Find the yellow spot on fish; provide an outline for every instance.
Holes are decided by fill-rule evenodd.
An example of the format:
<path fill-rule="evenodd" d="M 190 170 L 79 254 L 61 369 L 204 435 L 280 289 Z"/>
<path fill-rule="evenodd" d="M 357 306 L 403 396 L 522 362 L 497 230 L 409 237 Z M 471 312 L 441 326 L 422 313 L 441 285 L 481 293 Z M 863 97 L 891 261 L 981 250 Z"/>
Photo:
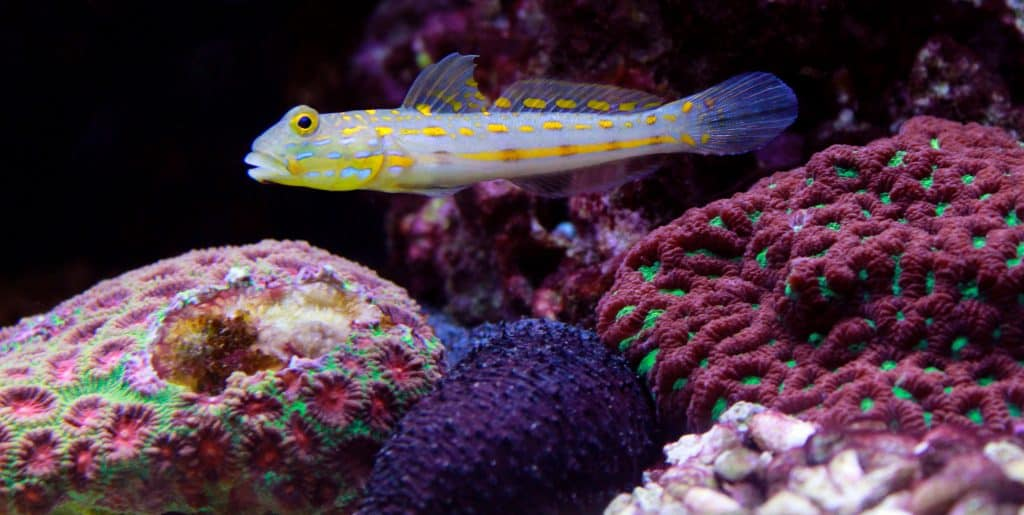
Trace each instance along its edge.
<path fill-rule="evenodd" d="M 342 117 L 344 121 L 351 121 L 352 119 L 352 117 L 348 115 L 343 115 Z"/>
<path fill-rule="evenodd" d="M 690 134 L 684 132 L 683 134 L 682 132 L 680 139 L 684 142 L 691 146 L 695 146 L 696 145 L 696 141 L 694 140 Z"/>
<path fill-rule="evenodd" d="M 643 105 L 643 109 L 648 109 L 659 106 L 663 103 L 659 101 L 655 101 L 653 102 L 649 102 Z"/>
<path fill-rule="evenodd" d="M 429 136 L 435 136 L 433 137 L 443 136 L 447 134 L 445 130 L 440 127 L 432 126 L 430 127 L 425 127 L 422 131 L 424 135 Z"/>
<path fill-rule="evenodd" d="M 465 81 L 465 85 L 469 87 L 474 88 L 478 86 L 478 83 L 472 78 L 470 78 Z"/>
<path fill-rule="evenodd" d="M 556 121 L 547 121 L 542 124 L 543 129 L 552 130 L 560 130 L 564 127 L 560 122 Z"/>
<path fill-rule="evenodd" d="M 345 136 L 350 136 L 360 131 L 365 127 L 361 126 L 357 126 L 355 127 L 349 127 L 343 128 L 341 132 Z"/>
<path fill-rule="evenodd" d="M 520 131 L 529 133 L 530 132 L 534 132 L 534 128 L 532 126 L 528 125 L 521 125 L 519 128 Z"/>
<path fill-rule="evenodd" d="M 560 99 L 556 101 L 556 107 L 563 109 L 572 109 L 576 108 L 577 104 L 574 100 L 570 99 Z"/>
<path fill-rule="evenodd" d="M 576 124 L 575 123 L 574 128 L 578 130 L 585 130 L 590 129 L 593 127 L 591 125 L 587 124 Z"/>
<path fill-rule="evenodd" d="M 398 115 L 402 112 L 398 110 L 390 110 L 390 113 L 394 115 Z"/>
<path fill-rule="evenodd" d="M 661 135 L 648 138 L 588 144 L 572 145 L 563 145 L 552 147 L 509 149 L 460 154 L 459 156 L 466 159 L 485 161 L 504 161 L 526 159 L 557 157 L 579 154 L 614 151 L 675 142 L 673 137 L 666 135 Z"/>
<path fill-rule="evenodd" d="M 374 115 L 376 114 L 376 110 L 372 109 L 368 109 L 364 111 L 369 115 Z"/>
<path fill-rule="evenodd" d="M 707 108 L 709 109 L 713 107 L 715 102 L 714 98 L 709 97 L 705 99 L 704 98 L 704 103 Z"/>
<path fill-rule="evenodd" d="M 636 106 L 636 102 L 626 102 L 619 105 L 619 110 L 624 111 L 630 111 L 634 110 Z"/>
<path fill-rule="evenodd" d="M 480 105 L 474 102 L 469 102 L 468 105 L 471 109 L 477 109 L 481 106 Z"/>
<path fill-rule="evenodd" d="M 587 102 L 587 106 L 592 109 L 602 111 L 607 111 L 611 108 L 608 102 L 595 100 L 591 100 Z"/>
<path fill-rule="evenodd" d="M 504 133 L 508 132 L 507 126 L 503 124 L 488 124 L 486 128 L 489 132 L 498 133 Z"/>
<path fill-rule="evenodd" d="M 465 136 L 473 136 L 474 132 L 470 129 L 465 127 L 463 127 L 459 129 L 459 133 Z"/>
<path fill-rule="evenodd" d="M 402 167 L 407 168 L 413 165 L 413 159 L 406 156 L 392 155 L 387 155 L 384 160 L 384 166 L 398 166 Z"/>
<path fill-rule="evenodd" d="M 614 127 L 614 123 L 612 121 L 608 120 L 599 120 L 598 123 L 599 127 L 606 129 L 612 128 Z"/>
<path fill-rule="evenodd" d="M 528 98 L 523 101 L 523 105 L 528 108 L 537 109 L 541 109 L 546 108 L 547 102 L 541 99 L 537 98 Z"/>
<path fill-rule="evenodd" d="M 481 101 L 485 101 L 486 99 L 486 97 L 480 92 L 478 91 L 474 93 L 474 98 Z"/>
<path fill-rule="evenodd" d="M 673 114 L 666 114 L 662 116 L 669 122 L 674 122 L 677 120 L 677 116 Z"/>
<path fill-rule="evenodd" d="M 401 135 L 414 135 L 419 134 L 419 130 L 417 129 L 411 129 L 403 128 L 399 131 Z"/>
<path fill-rule="evenodd" d="M 688 101 L 684 102 L 681 109 L 683 113 L 688 113 L 691 109 L 692 111 L 693 104 L 692 102 Z"/>
<path fill-rule="evenodd" d="M 624 123 L 624 126 L 627 128 L 631 128 L 633 127 L 633 123 L 629 121 L 628 121 Z"/>
<path fill-rule="evenodd" d="M 499 97 L 494 103 L 495 106 L 501 108 L 506 109 L 511 107 L 511 103 L 509 99 L 504 97 Z"/>
<path fill-rule="evenodd" d="M 425 116 L 430 116 L 431 114 L 431 109 L 429 105 L 425 104 L 417 104 L 415 109 Z"/>
<path fill-rule="evenodd" d="M 709 133 L 704 133 L 701 137 L 701 142 L 702 144 L 706 144 L 709 140 L 711 136 L 710 135 Z"/>
<path fill-rule="evenodd" d="M 459 111 L 461 110 L 463 105 L 461 102 L 457 101 L 452 101 L 450 103 L 454 111 Z"/>
<path fill-rule="evenodd" d="M 391 127 L 381 126 L 380 127 L 376 127 L 376 131 L 377 135 L 382 137 L 385 136 L 392 134 L 393 130 Z"/>
<path fill-rule="evenodd" d="M 657 117 L 654 115 L 650 115 L 645 118 L 645 123 L 648 125 L 652 125 L 657 122 Z"/>

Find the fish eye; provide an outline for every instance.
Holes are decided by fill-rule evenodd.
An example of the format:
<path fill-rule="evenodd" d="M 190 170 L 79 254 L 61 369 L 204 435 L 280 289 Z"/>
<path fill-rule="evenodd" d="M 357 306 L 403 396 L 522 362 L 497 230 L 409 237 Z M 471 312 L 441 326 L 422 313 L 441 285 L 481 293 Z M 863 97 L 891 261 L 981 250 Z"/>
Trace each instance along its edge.
<path fill-rule="evenodd" d="M 310 134 L 316 130 L 318 123 L 318 116 L 316 112 L 308 112 L 304 111 L 296 114 L 292 117 L 291 122 L 292 129 L 298 134 L 302 136 Z"/>

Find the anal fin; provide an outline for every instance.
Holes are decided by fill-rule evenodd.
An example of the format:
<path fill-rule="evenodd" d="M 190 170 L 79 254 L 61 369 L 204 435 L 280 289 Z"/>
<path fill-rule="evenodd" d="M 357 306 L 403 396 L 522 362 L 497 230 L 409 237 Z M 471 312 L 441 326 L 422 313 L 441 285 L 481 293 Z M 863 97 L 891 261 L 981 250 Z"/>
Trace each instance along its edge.
<path fill-rule="evenodd" d="M 628 182 L 639 179 L 657 170 L 666 159 L 663 155 L 637 157 L 555 173 L 521 178 L 509 179 L 512 183 L 528 192 L 542 197 L 555 198 L 590 193 L 605 192 Z"/>

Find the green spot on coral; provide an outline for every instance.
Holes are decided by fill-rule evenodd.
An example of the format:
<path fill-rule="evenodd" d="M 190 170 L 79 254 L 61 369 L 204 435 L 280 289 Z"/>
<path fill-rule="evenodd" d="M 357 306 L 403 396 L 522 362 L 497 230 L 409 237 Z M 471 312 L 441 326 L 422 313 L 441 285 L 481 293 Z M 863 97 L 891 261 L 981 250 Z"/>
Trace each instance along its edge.
<path fill-rule="evenodd" d="M 816 349 L 821 343 L 824 337 L 820 333 L 811 333 L 808 337 L 808 342 Z"/>
<path fill-rule="evenodd" d="M 930 189 L 933 184 L 934 180 L 932 175 L 929 176 L 924 178 L 919 181 L 923 188 L 928 189 Z"/>
<path fill-rule="evenodd" d="M 676 288 L 677 289 L 663 289 L 659 290 L 659 293 L 666 294 L 679 297 L 683 296 L 687 293 L 684 290 Z"/>
<path fill-rule="evenodd" d="M 893 295 L 898 296 L 901 294 L 901 288 L 899 282 L 902 270 L 901 265 L 901 259 L 902 255 L 898 254 L 892 258 L 894 262 L 894 271 L 893 276 L 892 291 Z"/>
<path fill-rule="evenodd" d="M 936 216 L 942 216 L 947 208 L 949 207 L 949 203 L 947 202 L 939 202 L 936 206 L 935 210 Z"/>
<path fill-rule="evenodd" d="M 888 371 L 893 369 L 896 368 L 897 364 L 895 361 L 891 360 L 887 360 L 883 362 L 882 362 L 880 366 L 880 369 L 884 371 Z"/>
<path fill-rule="evenodd" d="M 1020 221 L 1018 217 L 1016 209 L 1011 209 L 1009 213 L 1005 216 L 1005 223 L 1011 227 L 1015 227 L 1019 225 Z"/>
<path fill-rule="evenodd" d="M 643 357 L 638 365 L 637 370 L 637 374 L 640 376 L 646 376 L 654 366 L 658 353 L 658 349 L 654 349 L 648 353 Z"/>
<path fill-rule="evenodd" d="M 742 383 L 749 386 L 752 385 L 761 385 L 761 378 L 757 376 L 747 376 L 742 379 Z"/>
<path fill-rule="evenodd" d="M 756 223 L 762 215 L 762 212 L 758 210 L 752 212 L 747 215 L 749 220 L 753 223 Z"/>
<path fill-rule="evenodd" d="M 904 313 L 901 310 L 896 312 L 895 317 L 897 321 L 904 321 L 906 317 Z"/>
<path fill-rule="evenodd" d="M 869 411 L 874 407 L 875 401 L 869 397 L 864 397 L 860 402 L 860 411 L 865 412 Z"/>
<path fill-rule="evenodd" d="M 1011 258 L 1006 261 L 1007 267 L 1014 267 L 1020 265 L 1024 256 L 1024 241 L 1019 242 L 1016 248 L 1016 257 Z"/>
<path fill-rule="evenodd" d="M 794 359 L 792 359 L 786 362 L 786 366 L 789 368 L 794 368 L 797 364 L 796 360 Z"/>
<path fill-rule="evenodd" d="M 1020 418 L 1022 413 L 1020 406 L 1010 401 L 1006 401 L 1006 407 L 1009 415 L 1014 418 Z"/>
<path fill-rule="evenodd" d="M 831 222 L 827 224 L 828 228 L 835 231 L 839 231 L 841 227 L 841 225 L 837 222 Z"/>
<path fill-rule="evenodd" d="M 974 176 L 969 174 L 968 174 L 961 176 L 961 180 L 963 184 L 968 185 L 972 184 L 974 180 Z"/>
<path fill-rule="evenodd" d="M 717 422 L 720 416 L 725 412 L 728 407 L 728 403 L 726 399 L 720 396 L 716 401 L 712 409 L 711 414 L 711 420 Z"/>
<path fill-rule="evenodd" d="M 942 373 L 942 370 L 934 366 L 929 366 L 923 370 L 927 373 Z"/>
<path fill-rule="evenodd" d="M 828 299 L 835 297 L 835 293 L 828 287 L 826 278 L 823 276 L 819 276 L 817 279 L 819 289 L 823 298 Z"/>
<path fill-rule="evenodd" d="M 701 359 L 699 363 L 699 367 L 702 368 L 707 368 L 709 361 L 708 363 L 708 358 L 704 357 L 706 358 Z"/>
<path fill-rule="evenodd" d="M 861 280 L 867 280 L 869 276 L 867 271 L 866 269 L 862 269 L 858 271 L 858 279 Z"/>
<path fill-rule="evenodd" d="M 930 428 L 932 424 L 933 418 L 933 413 L 928 411 L 924 411 L 926 412 L 923 412 L 923 417 L 925 426 Z"/>
<path fill-rule="evenodd" d="M 866 209 L 862 209 L 862 214 L 866 219 L 870 219 L 872 216 L 870 211 Z"/>
<path fill-rule="evenodd" d="M 963 299 L 977 299 L 979 295 L 979 288 L 977 282 L 972 281 L 968 283 L 962 284 L 960 286 L 960 291 Z"/>
<path fill-rule="evenodd" d="M 943 388 L 944 394 L 951 394 L 954 388 L 953 386 L 947 386 Z"/>
<path fill-rule="evenodd" d="M 986 376 L 977 379 L 977 383 L 978 385 L 983 387 L 991 385 L 995 380 L 995 378 L 990 376 Z"/>
<path fill-rule="evenodd" d="M 983 201 L 986 200 L 992 196 L 992 194 L 990 193 L 985 193 L 979 196 L 979 200 Z"/>
<path fill-rule="evenodd" d="M 973 248 L 978 249 L 985 247 L 986 243 L 986 238 L 983 236 L 975 236 L 972 238 Z"/>
<path fill-rule="evenodd" d="M 672 391 L 677 391 L 683 388 L 688 382 L 687 378 L 679 378 L 673 382 L 672 387 L 671 386 Z"/>
<path fill-rule="evenodd" d="M 864 342 L 858 342 L 848 346 L 848 349 L 851 353 L 858 354 L 866 348 L 867 344 Z"/>
<path fill-rule="evenodd" d="M 900 399 L 907 400 L 914 400 L 913 395 L 908 391 L 904 389 L 899 386 L 893 386 L 892 391 L 894 396 Z"/>
<path fill-rule="evenodd" d="M 641 274 L 645 282 L 649 282 L 653 279 L 658 272 L 661 265 L 660 261 L 656 261 L 648 266 L 641 266 L 637 269 Z"/>
<path fill-rule="evenodd" d="M 926 282 L 925 280 L 926 291 L 925 289 L 926 294 L 930 294 L 933 292 L 935 284 L 935 276 L 933 271 L 929 270 L 926 275 Z"/>
<path fill-rule="evenodd" d="M 813 185 L 814 181 L 814 179 L 812 178 L 808 178 L 805 180 L 805 184 L 808 186 L 809 186 Z"/>
<path fill-rule="evenodd" d="M 652 309 L 647 313 L 645 317 L 642 325 L 641 330 L 648 330 L 654 327 L 657 320 L 665 311 L 664 309 Z"/>
<path fill-rule="evenodd" d="M 845 168 L 838 165 L 834 165 L 834 169 L 837 175 L 841 178 L 855 178 L 859 176 L 856 170 L 852 168 Z"/>
<path fill-rule="evenodd" d="M 637 306 L 633 305 L 628 305 L 623 307 L 617 312 L 615 316 L 615 320 L 617 321 L 630 314 L 635 311 Z"/>
<path fill-rule="evenodd" d="M 777 183 L 770 183 L 768 186 L 769 189 L 774 189 L 778 187 Z"/>
<path fill-rule="evenodd" d="M 954 354 L 958 353 L 966 347 L 968 343 L 968 340 L 966 336 L 959 336 L 952 342 L 951 349 Z"/>
<path fill-rule="evenodd" d="M 931 138 L 929 143 L 931 147 L 932 148 L 936 150 L 940 150 L 940 142 L 938 138 Z"/>
<path fill-rule="evenodd" d="M 903 165 L 905 156 L 907 155 L 907 151 L 903 150 L 898 150 L 891 158 L 887 164 L 888 167 L 898 167 Z"/>
<path fill-rule="evenodd" d="M 709 223 L 711 226 L 718 227 L 724 227 L 724 223 L 721 217 L 722 216 L 715 216 L 715 217 L 711 219 Z"/>
<path fill-rule="evenodd" d="M 890 194 L 889 192 L 884 192 L 880 194 L 880 199 L 883 204 L 889 204 L 891 203 L 891 199 Z"/>
<path fill-rule="evenodd" d="M 966 415 L 971 421 L 977 425 L 982 425 L 984 422 L 984 418 L 979 408 L 973 408 L 968 411 Z"/>
<path fill-rule="evenodd" d="M 638 339 L 638 335 L 633 335 L 624 339 L 619 342 L 618 347 L 619 351 L 622 352 L 628 349 L 630 345 Z"/>

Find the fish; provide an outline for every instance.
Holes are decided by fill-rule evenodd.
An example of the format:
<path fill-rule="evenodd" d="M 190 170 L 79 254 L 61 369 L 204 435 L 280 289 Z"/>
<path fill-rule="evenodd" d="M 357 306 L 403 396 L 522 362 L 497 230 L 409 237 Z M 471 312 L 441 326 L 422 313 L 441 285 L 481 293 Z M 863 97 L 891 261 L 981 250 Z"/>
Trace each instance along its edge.
<path fill-rule="evenodd" d="M 723 155 L 745 153 L 765 145 L 797 119 L 797 98 L 789 86 L 773 74 L 762 72 L 743 73 L 695 94 L 670 102 L 649 93 L 607 85 L 578 83 L 549 79 L 526 79 L 511 84 L 493 102 L 483 95 L 473 77 L 475 55 L 451 54 L 426 68 L 417 76 L 400 107 L 392 109 L 371 109 L 322 114 L 310 106 L 297 105 L 256 139 L 244 160 L 250 177 L 261 182 L 334 191 L 368 190 L 446 196 L 478 182 L 504 179 L 529 192 L 549 198 L 605 191 L 653 172 L 668 155 L 676 153 Z"/>

